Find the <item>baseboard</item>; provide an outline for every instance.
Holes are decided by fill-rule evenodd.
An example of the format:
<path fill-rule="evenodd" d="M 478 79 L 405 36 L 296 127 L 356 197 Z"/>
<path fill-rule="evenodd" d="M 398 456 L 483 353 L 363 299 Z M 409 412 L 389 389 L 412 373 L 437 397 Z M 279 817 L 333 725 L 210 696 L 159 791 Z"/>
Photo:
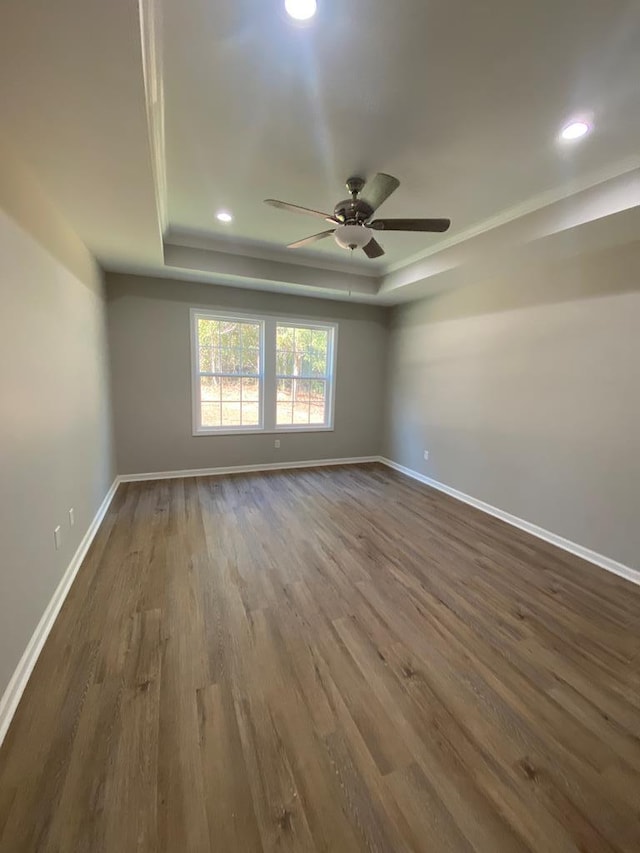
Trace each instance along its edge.
<path fill-rule="evenodd" d="M 640 586 L 640 571 L 625 565 L 545 529 L 433 479 L 384 457 L 378 457 L 381 463 L 412 478 L 452 497 L 474 507 L 557 547 L 624 578 Z"/>
<path fill-rule="evenodd" d="M 4 693 L 0 699 L 0 746 L 3 741 L 28 681 L 42 649 L 70 589 L 74 579 L 84 559 L 106 513 L 118 487 L 118 478 L 115 479 L 85 534 L 46 608 Z"/>
<path fill-rule="evenodd" d="M 379 456 L 367 456 L 333 459 L 311 460 L 302 461 L 269 463 L 252 465 L 221 467 L 215 468 L 190 469 L 136 474 L 127 474 L 118 476 L 118 482 L 137 482 L 157 480 L 224 475 L 242 473 L 254 473 L 283 470 L 321 467 L 370 463 L 381 461 Z"/>

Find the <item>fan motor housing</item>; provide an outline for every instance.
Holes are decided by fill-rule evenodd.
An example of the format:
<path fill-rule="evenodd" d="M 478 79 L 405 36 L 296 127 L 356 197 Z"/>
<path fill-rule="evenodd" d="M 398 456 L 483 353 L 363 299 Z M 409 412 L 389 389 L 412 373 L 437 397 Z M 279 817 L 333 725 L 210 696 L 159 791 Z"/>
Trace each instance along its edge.
<path fill-rule="evenodd" d="M 334 212 L 335 217 L 346 224 L 361 224 L 367 221 L 372 215 L 374 211 L 372 207 L 364 200 L 357 198 L 351 198 L 340 201 L 335 207 Z"/>

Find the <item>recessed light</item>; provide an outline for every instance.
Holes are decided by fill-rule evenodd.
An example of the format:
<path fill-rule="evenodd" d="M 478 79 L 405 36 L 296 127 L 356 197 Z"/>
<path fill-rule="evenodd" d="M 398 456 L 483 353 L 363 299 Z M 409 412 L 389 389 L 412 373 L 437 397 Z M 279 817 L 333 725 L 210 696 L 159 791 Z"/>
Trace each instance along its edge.
<path fill-rule="evenodd" d="M 317 0 L 285 0 L 285 8 L 290 17 L 296 20 L 305 21 L 310 19 L 315 15 L 317 8 Z"/>
<path fill-rule="evenodd" d="M 562 140 L 569 141 L 573 141 L 579 139 L 588 134 L 591 129 L 591 127 L 589 123 L 583 120 L 577 120 L 569 123 L 563 128 L 560 135 Z"/>
<path fill-rule="evenodd" d="M 227 224 L 232 222 L 233 218 L 232 214 L 226 211 L 220 211 L 216 214 L 216 218 L 220 221 Z"/>

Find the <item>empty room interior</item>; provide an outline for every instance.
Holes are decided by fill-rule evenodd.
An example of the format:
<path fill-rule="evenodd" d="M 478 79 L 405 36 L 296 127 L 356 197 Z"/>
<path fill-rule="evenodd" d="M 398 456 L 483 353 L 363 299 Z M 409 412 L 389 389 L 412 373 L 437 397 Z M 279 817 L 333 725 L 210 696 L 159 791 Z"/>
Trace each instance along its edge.
<path fill-rule="evenodd" d="M 638 853 L 640 849 L 640 6 L 637 0 L 151 0 L 2 0 L 0 21 L 0 853 L 270 853 L 276 851 L 479 853 Z"/>

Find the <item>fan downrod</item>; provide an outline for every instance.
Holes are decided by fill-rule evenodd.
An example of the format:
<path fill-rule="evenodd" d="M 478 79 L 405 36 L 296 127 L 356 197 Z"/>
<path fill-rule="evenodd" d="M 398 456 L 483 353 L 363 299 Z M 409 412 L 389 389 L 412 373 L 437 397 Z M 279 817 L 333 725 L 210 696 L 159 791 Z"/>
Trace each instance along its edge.
<path fill-rule="evenodd" d="M 365 185 L 365 180 L 359 177 L 350 177 L 346 182 L 346 187 L 348 191 L 354 198 L 361 192 Z"/>

